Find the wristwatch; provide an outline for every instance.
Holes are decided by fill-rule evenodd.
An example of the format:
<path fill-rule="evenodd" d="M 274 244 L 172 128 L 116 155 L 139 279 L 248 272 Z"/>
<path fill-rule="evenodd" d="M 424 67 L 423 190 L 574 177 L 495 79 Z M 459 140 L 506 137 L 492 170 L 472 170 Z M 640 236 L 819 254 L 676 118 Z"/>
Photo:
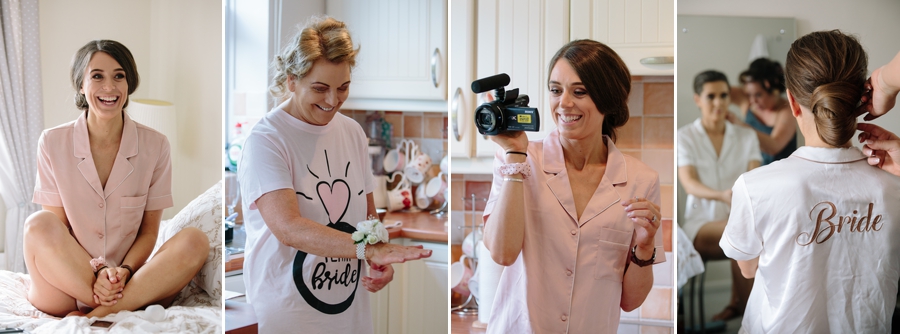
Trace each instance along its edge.
<path fill-rule="evenodd" d="M 656 248 L 654 247 L 653 253 L 650 259 L 646 260 L 637 259 L 636 252 L 637 245 L 635 245 L 632 250 L 631 255 L 631 261 L 637 265 L 641 267 L 645 267 L 646 266 L 651 265 L 654 263 L 656 255 Z"/>

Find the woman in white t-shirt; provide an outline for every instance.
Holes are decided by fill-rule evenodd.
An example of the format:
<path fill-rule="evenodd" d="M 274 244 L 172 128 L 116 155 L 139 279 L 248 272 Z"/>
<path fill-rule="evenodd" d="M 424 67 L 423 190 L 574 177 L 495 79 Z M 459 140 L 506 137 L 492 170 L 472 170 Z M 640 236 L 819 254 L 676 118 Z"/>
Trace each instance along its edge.
<path fill-rule="evenodd" d="M 726 255 L 737 260 L 744 276 L 756 278 L 742 323 L 742 331 L 753 333 L 889 333 L 895 307 L 900 269 L 900 209 L 896 197 L 900 190 L 900 178 L 885 171 L 867 165 L 867 156 L 851 144 L 857 125 L 857 107 L 866 88 L 867 56 L 857 39 L 836 30 L 811 33 L 796 40 L 787 55 L 786 68 L 787 94 L 791 110 L 807 143 L 787 158 L 744 174 L 735 183 L 733 189 L 732 212 L 720 244 Z"/>
<path fill-rule="evenodd" d="M 756 134 L 752 129 L 733 125 L 727 121 L 730 89 L 726 75 L 718 71 L 708 70 L 697 75 L 694 80 L 695 102 L 701 111 L 701 117 L 678 130 L 678 178 L 688 195 L 681 227 L 693 241 L 693 245 L 705 261 L 727 259 L 718 246 L 728 216 L 731 197 L 731 187 L 740 174 L 759 166 L 762 159 Z M 713 320 L 725 320 L 742 315 L 753 282 L 742 278 L 737 264 L 732 261 L 732 296 L 729 305 L 721 312 L 713 316 Z"/>
<path fill-rule="evenodd" d="M 267 114 L 253 129 L 244 144 L 238 174 L 243 200 L 247 238 L 243 276 L 248 300 L 255 310 L 261 332 L 282 333 L 294 332 L 315 333 L 372 333 L 373 329 L 368 294 L 360 286 L 371 292 L 380 290 L 393 279 L 392 263 L 429 257 L 432 251 L 386 243 L 356 244 L 351 236 L 358 223 L 376 214 L 373 199 L 375 183 L 367 157 L 367 140 L 360 125 L 338 112 L 349 91 L 351 72 L 358 50 L 354 48 L 345 24 L 330 18 L 313 18 L 274 61 L 274 82 L 270 89 L 274 96 L 285 98 L 284 102 Z"/>

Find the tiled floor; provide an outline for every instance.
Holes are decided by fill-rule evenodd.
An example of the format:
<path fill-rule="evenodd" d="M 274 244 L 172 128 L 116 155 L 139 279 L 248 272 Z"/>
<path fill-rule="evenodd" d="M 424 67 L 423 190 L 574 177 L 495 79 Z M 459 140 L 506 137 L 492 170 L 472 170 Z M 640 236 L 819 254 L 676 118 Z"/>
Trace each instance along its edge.
<path fill-rule="evenodd" d="M 710 289 L 708 285 L 704 297 L 705 317 L 708 324 L 713 315 L 714 315 L 723 310 L 730 300 L 730 289 L 718 289 L 714 288 Z M 721 331 L 717 333 L 733 334 L 738 332 L 742 319 L 740 316 L 725 323 L 725 331 Z M 685 285 L 686 290 L 683 291 L 683 298 L 688 298 L 689 285 Z M 685 308 L 689 306 L 687 299 L 683 302 Z M 688 323 L 687 318 L 684 318 L 685 326 L 686 328 Z M 710 333 L 709 329 L 709 325 L 707 325 L 707 333 Z M 695 326 L 700 327 L 695 319 Z M 695 306 L 695 312 L 698 312 L 697 309 Z"/>
<path fill-rule="evenodd" d="M 728 302 L 730 298 L 730 290 L 720 289 L 712 289 L 707 291 L 704 297 L 705 301 L 705 307 L 707 322 L 715 314 L 722 310 Z M 716 333 L 732 334 L 737 333 L 740 328 L 742 318 L 739 317 L 726 322 L 726 326 L 725 331 L 718 332 Z M 893 316 L 893 320 L 892 333 L 900 333 L 900 303 L 898 303 Z M 687 289 L 683 292 L 685 293 L 685 298 L 687 298 Z M 684 318 L 685 323 L 687 324 L 687 318 Z M 685 307 L 687 307 L 687 301 L 685 301 Z M 711 333 L 708 329 L 706 333 Z M 684 333 L 688 333 L 686 330 Z"/>

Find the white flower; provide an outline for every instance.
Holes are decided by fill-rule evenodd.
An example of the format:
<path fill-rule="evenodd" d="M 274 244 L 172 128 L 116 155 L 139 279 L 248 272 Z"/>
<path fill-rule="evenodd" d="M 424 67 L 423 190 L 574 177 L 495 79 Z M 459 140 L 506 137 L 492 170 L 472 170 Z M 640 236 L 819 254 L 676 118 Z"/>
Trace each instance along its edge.
<path fill-rule="evenodd" d="M 359 242 L 366 238 L 366 236 L 363 232 L 359 231 L 354 231 L 351 236 L 354 241 L 355 242 Z"/>
<path fill-rule="evenodd" d="M 389 235 L 387 229 L 382 226 L 378 226 L 381 228 L 376 229 L 376 232 L 378 239 L 384 242 L 388 242 L 389 240 Z"/>
<path fill-rule="evenodd" d="M 374 223 L 370 220 L 365 220 L 367 221 L 362 221 L 357 224 L 357 230 L 365 234 L 367 234 L 371 233 Z"/>
<path fill-rule="evenodd" d="M 367 242 L 370 244 L 374 244 L 379 242 L 379 240 L 377 236 L 373 234 L 369 234 L 367 237 Z"/>

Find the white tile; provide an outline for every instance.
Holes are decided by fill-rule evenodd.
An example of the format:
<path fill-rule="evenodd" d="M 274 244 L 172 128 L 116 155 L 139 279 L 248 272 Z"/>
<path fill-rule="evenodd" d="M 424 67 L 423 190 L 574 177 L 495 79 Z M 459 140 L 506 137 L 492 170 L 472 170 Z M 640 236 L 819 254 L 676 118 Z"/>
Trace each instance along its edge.
<path fill-rule="evenodd" d="M 617 333 L 620 334 L 639 334 L 640 332 L 640 327 L 639 325 L 629 324 L 620 324 Z"/>
<path fill-rule="evenodd" d="M 638 307 L 638 308 L 630 312 L 621 311 L 621 318 L 639 319 L 640 315 L 640 307 Z"/>
<path fill-rule="evenodd" d="M 464 236 L 462 227 L 465 226 L 465 211 L 451 211 L 450 218 L 450 244 L 462 244 Z"/>
<path fill-rule="evenodd" d="M 652 266 L 653 270 L 654 280 L 654 286 L 663 287 L 674 287 L 673 276 L 673 267 L 672 265 L 675 261 L 674 252 L 665 252 L 666 262 L 658 264 Z"/>

